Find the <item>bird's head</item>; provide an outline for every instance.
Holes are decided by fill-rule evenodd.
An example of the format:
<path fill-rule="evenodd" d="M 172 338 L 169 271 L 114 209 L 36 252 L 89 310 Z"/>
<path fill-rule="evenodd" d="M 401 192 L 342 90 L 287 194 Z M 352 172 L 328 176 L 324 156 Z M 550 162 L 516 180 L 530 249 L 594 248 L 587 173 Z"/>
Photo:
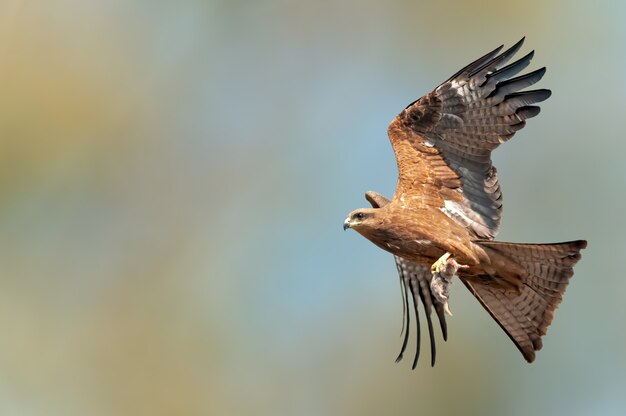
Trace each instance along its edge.
<path fill-rule="evenodd" d="M 376 228 L 380 222 L 378 216 L 380 209 L 368 208 L 362 208 L 354 211 L 349 214 L 345 220 L 343 224 L 344 230 L 351 228 L 357 231 L 362 234 L 365 230 Z"/>

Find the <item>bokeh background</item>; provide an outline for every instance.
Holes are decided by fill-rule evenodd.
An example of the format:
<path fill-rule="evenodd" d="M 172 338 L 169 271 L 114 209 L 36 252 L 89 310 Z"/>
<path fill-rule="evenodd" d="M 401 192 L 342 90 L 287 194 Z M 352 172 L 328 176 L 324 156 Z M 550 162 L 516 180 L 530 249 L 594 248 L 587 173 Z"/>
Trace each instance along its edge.
<path fill-rule="evenodd" d="M 529 415 L 626 415 L 626 281 L 621 264 L 625 251 L 626 165 L 624 161 L 626 90 L 626 2 L 540 1 L 250 1 L 58 0 L 47 2 L 1 0 L 0 11 L 0 415 Z M 590 242 L 535 364 L 528 366 L 512 343 L 462 285 L 454 285 L 448 343 L 439 342 L 438 366 L 430 368 L 427 351 L 414 372 L 409 361 L 393 363 L 400 346 L 401 301 L 392 257 L 341 225 L 348 211 L 367 205 L 362 196 L 368 188 L 392 196 L 396 178 L 395 161 L 386 137 L 386 124 L 404 107 L 475 58 L 503 43 L 510 45 L 524 35 L 528 37 L 522 53 L 538 50 L 531 68 L 549 67 L 540 86 L 554 90 L 541 115 L 494 155 L 504 191 L 505 215 L 499 240 L 541 242 L 586 238 Z"/>

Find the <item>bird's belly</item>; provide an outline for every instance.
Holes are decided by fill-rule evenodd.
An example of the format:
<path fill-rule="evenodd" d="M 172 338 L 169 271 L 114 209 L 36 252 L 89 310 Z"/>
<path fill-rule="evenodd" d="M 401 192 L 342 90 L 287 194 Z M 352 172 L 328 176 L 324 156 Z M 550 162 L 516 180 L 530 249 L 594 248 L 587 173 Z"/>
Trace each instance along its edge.
<path fill-rule="evenodd" d="M 425 240 L 417 239 L 415 240 L 406 240 L 394 242 L 385 242 L 378 245 L 387 251 L 404 258 L 418 263 L 431 264 L 444 254 L 446 252 L 430 240 Z"/>

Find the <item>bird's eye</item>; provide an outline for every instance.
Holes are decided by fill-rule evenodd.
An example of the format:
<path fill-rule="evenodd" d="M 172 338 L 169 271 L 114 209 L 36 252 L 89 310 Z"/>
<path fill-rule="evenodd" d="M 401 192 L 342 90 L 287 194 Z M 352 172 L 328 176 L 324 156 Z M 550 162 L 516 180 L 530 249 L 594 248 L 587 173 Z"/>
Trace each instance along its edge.
<path fill-rule="evenodd" d="M 365 217 L 364 213 L 359 212 L 359 213 L 356 214 L 356 218 L 361 220 Z"/>

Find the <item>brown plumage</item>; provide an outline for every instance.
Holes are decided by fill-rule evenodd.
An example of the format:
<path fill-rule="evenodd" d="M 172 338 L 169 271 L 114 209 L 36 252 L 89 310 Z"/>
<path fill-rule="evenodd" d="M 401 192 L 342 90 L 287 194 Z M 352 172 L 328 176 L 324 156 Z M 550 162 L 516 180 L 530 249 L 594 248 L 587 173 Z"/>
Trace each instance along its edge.
<path fill-rule="evenodd" d="M 501 221 L 502 197 L 496 171 L 491 162 L 491 152 L 525 126 L 526 120 L 539 114 L 539 107 L 532 105 L 548 98 L 551 91 L 543 89 L 520 91 L 539 81 L 545 72 L 545 67 L 516 77 L 531 62 L 533 52 L 512 63 L 506 64 L 522 46 L 523 39 L 500 55 L 501 46 L 465 67 L 430 93 L 409 105 L 389 124 L 388 133 L 397 160 L 399 175 L 396 191 L 391 201 L 372 191 L 365 195 L 373 207 L 352 211 L 344 223 L 344 228 L 352 228 L 380 247 L 394 254 L 400 276 L 405 308 L 405 338 L 398 360 L 402 358 L 408 340 L 410 316 L 407 293 L 411 293 L 417 325 L 417 348 L 413 368 L 419 356 L 420 332 L 418 314 L 418 299 L 424 304 L 431 343 L 431 364 L 435 363 L 435 344 L 431 313 L 433 307 L 439 317 L 443 338 L 448 338 L 443 305 L 430 292 L 431 265 L 447 252 L 464 267 L 457 275 L 513 341 L 529 363 L 533 361 L 561 300 L 586 241 L 582 240 L 555 244 L 525 244 L 494 242 Z"/>

